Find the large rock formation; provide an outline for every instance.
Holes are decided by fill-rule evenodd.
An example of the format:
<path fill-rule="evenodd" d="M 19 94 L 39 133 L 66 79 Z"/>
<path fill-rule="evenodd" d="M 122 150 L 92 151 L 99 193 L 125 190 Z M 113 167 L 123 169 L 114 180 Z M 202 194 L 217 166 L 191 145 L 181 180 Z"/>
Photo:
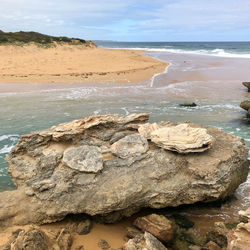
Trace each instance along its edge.
<path fill-rule="evenodd" d="M 240 107 L 246 110 L 247 112 L 247 117 L 250 118 L 250 101 L 246 100 L 246 101 L 241 102 Z"/>
<path fill-rule="evenodd" d="M 126 117 L 115 115 L 94 116 L 55 126 L 49 129 L 22 136 L 7 158 L 9 166 L 9 172 L 18 190 L 0 193 L 0 217 L 1 225 L 51 222 L 63 219 L 68 214 L 86 213 L 92 216 L 97 215 L 111 222 L 125 216 L 129 216 L 143 207 L 160 208 L 194 203 L 199 201 L 208 202 L 223 198 L 233 193 L 240 183 L 244 182 L 247 176 L 249 165 L 247 158 L 248 150 L 243 140 L 217 129 L 189 123 L 187 127 L 206 129 L 206 133 L 213 138 L 213 143 L 209 149 L 204 152 L 182 154 L 163 149 L 142 134 L 138 132 L 139 127 L 147 123 L 149 116 L 145 114 L 133 114 Z M 170 123 L 163 123 L 153 126 L 154 133 L 158 128 L 175 125 Z"/>
<path fill-rule="evenodd" d="M 248 88 L 248 92 L 250 92 L 250 82 L 242 82 L 243 85 Z"/>

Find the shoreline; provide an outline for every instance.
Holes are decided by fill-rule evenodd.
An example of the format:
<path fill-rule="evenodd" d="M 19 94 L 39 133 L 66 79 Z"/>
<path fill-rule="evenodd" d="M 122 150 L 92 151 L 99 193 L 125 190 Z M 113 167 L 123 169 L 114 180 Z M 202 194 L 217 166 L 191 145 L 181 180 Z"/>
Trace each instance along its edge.
<path fill-rule="evenodd" d="M 21 47 L 9 45 L 7 46 L 0 46 L 1 59 L 0 60 L 0 83 L 76 83 L 99 82 L 133 83 L 148 80 L 156 74 L 163 72 L 169 64 L 145 54 L 141 51 L 127 50 L 122 49 L 118 50 L 98 48 L 88 48 L 77 45 L 60 45 L 50 48 L 41 48 L 34 45 L 28 45 Z"/>

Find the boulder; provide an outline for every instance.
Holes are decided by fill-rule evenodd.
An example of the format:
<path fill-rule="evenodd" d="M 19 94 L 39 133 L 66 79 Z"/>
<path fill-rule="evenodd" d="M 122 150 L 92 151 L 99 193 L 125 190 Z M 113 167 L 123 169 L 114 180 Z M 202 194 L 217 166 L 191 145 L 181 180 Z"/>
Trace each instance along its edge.
<path fill-rule="evenodd" d="M 159 240 L 149 233 L 147 232 L 145 232 L 143 236 L 137 236 L 134 238 L 129 240 L 124 246 L 124 250 L 167 250 L 167 249 Z"/>
<path fill-rule="evenodd" d="M 147 216 L 137 218 L 134 222 L 133 224 L 144 232 L 146 231 L 150 233 L 160 240 L 166 242 L 171 241 L 172 237 L 173 239 L 174 231 L 173 226 L 171 221 L 166 218 L 165 216 L 156 214 L 152 214 Z"/>
<path fill-rule="evenodd" d="M 250 92 L 250 82 L 242 82 L 243 85 L 248 88 L 248 92 Z"/>
<path fill-rule="evenodd" d="M 104 221 L 113 222 L 125 216 L 130 216 L 144 207 L 161 208 L 199 202 L 209 202 L 224 198 L 232 194 L 240 184 L 246 180 L 249 168 L 248 155 L 248 149 L 241 139 L 217 129 L 189 123 L 184 124 L 189 131 L 201 131 L 202 136 L 196 141 L 207 143 L 205 152 L 199 153 L 190 153 L 180 154 L 163 148 L 142 134 L 138 130 L 144 125 L 150 127 L 147 122 L 150 117 L 146 114 L 134 114 L 124 117 L 116 115 L 93 116 L 55 126 L 49 129 L 35 132 L 21 136 L 17 144 L 6 158 L 9 165 L 9 173 L 13 181 L 17 186 L 17 190 L 0 193 L 0 216 L 1 226 L 7 226 L 13 224 L 24 224 L 35 223 L 40 224 L 53 222 L 61 220 L 68 214 L 87 214 L 91 216 L 98 216 Z M 154 130 L 160 138 L 164 137 L 158 132 L 162 129 L 169 127 L 169 123 L 158 123 L 162 128 Z M 213 143 L 209 144 L 210 138 L 213 138 Z M 175 124 L 171 124 L 172 129 Z"/>
<path fill-rule="evenodd" d="M 202 152 L 210 148 L 212 144 L 213 138 L 212 136 L 208 134 L 206 128 L 194 128 L 189 124 L 185 123 L 174 126 L 169 126 L 161 128 L 156 130 L 151 133 L 151 141 L 155 143 L 158 146 L 168 150 L 175 151 L 179 153 Z"/>

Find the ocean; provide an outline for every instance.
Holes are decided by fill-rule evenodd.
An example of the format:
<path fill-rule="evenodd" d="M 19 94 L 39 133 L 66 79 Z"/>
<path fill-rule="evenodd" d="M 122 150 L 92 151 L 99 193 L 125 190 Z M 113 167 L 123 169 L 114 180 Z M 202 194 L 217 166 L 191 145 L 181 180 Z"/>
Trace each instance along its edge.
<path fill-rule="evenodd" d="M 157 52 L 155 51 L 162 52 L 179 53 L 192 54 L 213 56 L 224 57 L 246 58 L 250 58 L 250 42 L 124 42 L 102 41 L 94 41 L 99 47 L 108 48 L 113 48 L 142 49 L 148 51 Z"/>
<path fill-rule="evenodd" d="M 246 117 L 246 112 L 239 107 L 241 101 L 250 99 L 250 95 L 242 84 L 242 81 L 250 81 L 250 43 L 245 42 L 191 43 L 175 43 L 168 42 L 144 43 L 108 42 L 96 41 L 99 47 L 118 49 L 124 48 L 137 49 L 143 49 L 145 53 L 160 60 L 166 61 L 170 63 L 165 71 L 144 82 L 119 84 L 113 83 L 86 83 L 82 84 L 72 83 L 58 85 L 54 84 L 10 84 L 6 90 L 6 84 L 0 84 L 0 190 L 3 191 L 15 188 L 8 174 L 5 158 L 12 148 L 17 142 L 20 135 L 36 130 L 45 129 L 54 125 L 91 115 L 114 113 L 125 115 L 132 113 L 146 112 L 150 114 L 150 122 L 155 122 L 165 120 L 176 122 L 190 121 L 219 128 L 228 133 L 244 138 L 246 143 L 250 148 L 250 121 Z M 236 201 L 223 209 L 212 210 L 214 216 L 220 218 L 236 217 L 238 209 L 246 209 L 250 204 L 250 175 L 248 180 L 239 187 L 236 192 Z M 187 102 L 195 102 L 197 107 L 190 108 L 179 106 Z M 210 218 L 211 210 L 202 212 L 202 216 L 206 215 Z"/>

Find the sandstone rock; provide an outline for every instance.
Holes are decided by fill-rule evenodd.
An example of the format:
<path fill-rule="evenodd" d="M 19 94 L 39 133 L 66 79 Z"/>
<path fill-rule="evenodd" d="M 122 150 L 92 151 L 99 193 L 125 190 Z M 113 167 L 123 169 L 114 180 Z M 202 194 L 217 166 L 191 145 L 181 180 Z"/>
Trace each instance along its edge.
<path fill-rule="evenodd" d="M 148 143 L 146 139 L 142 135 L 138 134 L 131 134 L 133 135 L 128 135 L 111 145 L 111 152 L 117 156 L 121 158 L 126 158 L 138 156 L 147 152 L 148 148 Z"/>
<path fill-rule="evenodd" d="M 168 150 L 175 151 L 179 153 L 202 152 L 210 148 L 213 140 L 212 136 L 208 134 L 206 129 L 202 128 L 194 128 L 187 123 L 185 124 L 181 124 L 174 126 L 164 127 L 154 131 L 151 134 L 151 140 L 158 146 Z"/>
<path fill-rule="evenodd" d="M 173 237 L 174 232 L 172 224 L 173 223 L 164 216 L 162 215 L 152 214 L 144 217 L 140 217 L 135 220 L 133 224 L 140 229 L 145 232 L 146 231 L 150 233 L 160 240 L 167 242 L 171 240 Z"/>
<path fill-rule="evenodd" d="M 11 250 L 49 250 L 49 239 L 43 231 L 37 228 L 31 227 L 30 229 L 25 232 L 26 231 L 20 231 L 17 237 L 11 244 Z"/>
<path fill-rule="evenodd" d="M 147 232 L 145 232 L 143 236 L 138 236 L 134 238 L 129 240 L 124 246 L 124 250 L 167 250 L 167 249 L 159 240 L 149 233 Z"/>
<path fill-rule="evenodd" d="M 240 107 L 248 111 L 250 108 L 250 101 L 246 100 L 246 101 L 241 102 Z"/>
<path fill-rule="evenodd" d="M 243 82 L 242 84 L 246 87 L 248 88 L 248 92 L 250 92 L 250 82 Z"/>
<path fill-rule="evenodd" d="M 94 116 L 63 124 L 41 131 L 22 136 L 7 158 L 9 166 L 9 172 L 13 181 L 17 186 L 17 190 L 0 193 L 0 216 L 1 226 L 7 226 L 12 224 L 47 223 L 61 220 L 68 214 L 85 214 L 102 217 L 103 221 L 113 222 L 125 216 L 130 216 L 144 207 L 159 208 L 195 203 L 199 201 L 208 202 L 224 198 L 234 192 L 240 183 L 245 182 L 249 170 L 248 149 L 242 140 L 232 135 L 227 134 L 218 129 L 189 123 L 190 128 L 206 129 L 208 134 L 214 138 L 213 146 L 201 154 L 177 154 L 159 147 L 153 142 L 144 138 L 137 130 L 148 121 L 148 114 L 136 114 L 125 117 L 120 117 L 116 115 Z M 103 168 L 97 172 L 86 172 L 77 167 L 70 167 L 62 161 L 68 149 L 86 147 L 95 147 L 95 152 L 102 155 Z M 114 142 L 114 138 L 117 133 L 125 133 L 121 137 Z M 124 142 L 130 148 L 120 151 Z M 138 147 L 129 146 L 131 141 L 135 142 Z M 114 143 L 121 146 L 114 150 Z M 115 154 L 110 153 L 112 146 Z"/>
<path fill-rule="evenodd" d="M 102 156 L 101 151 L 98 147 L 94 146 L 90 146 L 84 145 L 85 146 L 74 147 L 66 149 L 63 155 L 62 163 L 71 168 L 82 172 L 91 172 L 96 173 L 101 170 L 102 170 L 103 166 Z"/>

